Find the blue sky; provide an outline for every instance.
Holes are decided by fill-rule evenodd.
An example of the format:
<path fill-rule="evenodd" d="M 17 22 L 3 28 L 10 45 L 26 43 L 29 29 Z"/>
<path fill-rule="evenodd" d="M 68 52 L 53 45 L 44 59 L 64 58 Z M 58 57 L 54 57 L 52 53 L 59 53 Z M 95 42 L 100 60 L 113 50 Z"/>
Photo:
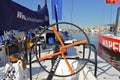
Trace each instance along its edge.
<path fill-rule="evenodd" d="M 89 27 L 100 26 L 105 24 L 109 24 L 113 22 L 114 21 L 115 21 L 117 10 L 117 9 L 120 5 L 120 3 L 116 5 L 106 4 L 105 5 L 105 0 L 62 0 L 62 21 L 72 22 L 72 23 L 76 24 L 81 27 Z M 12 0 L 30 9 L 35 11 L 36 9 L 37 11 L 37 6 L 39 3 L 42 7 L 44 4 L 44 0 Z M 47 0 L 48 8 L 49 9 L 50 21 L 51 24 L 55 22 L 55 20 L 52 20 L 51 15 L 52 11 L 51 13 L 51 0 Z"/>

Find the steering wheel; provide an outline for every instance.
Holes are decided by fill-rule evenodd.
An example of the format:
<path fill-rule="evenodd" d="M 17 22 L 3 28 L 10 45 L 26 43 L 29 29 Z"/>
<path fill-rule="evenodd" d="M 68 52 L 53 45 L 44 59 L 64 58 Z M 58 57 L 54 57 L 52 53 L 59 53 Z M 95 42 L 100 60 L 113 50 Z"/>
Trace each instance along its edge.
<path fill-rule="evenodd" d="M 44 34 L 47 30 L 50 30 L 55 36 L 54 44 L 51 44 L 51 47 L 48 47 L 51 49 L 42 50 L 41 55 L 41 57 L 36 56 L 39 63 L 42 68 L 47 72 L 52 75 L 62 77 L 72 76 L 72 75 L 76 74 L 82 70 L 86 65 L 89 59 L 90 55 L 91 49 L 89 45 L 85 46 L 85 44 L 90 44 L 90 42 L 87 35 L 86 34 L 80 27 L 74 24 L 67 22 L 57 22 L 59 23 L 55 23 L 51 25 L 45 29 L 40 33 L 40 36 Z M 83 49 L 83 45 L 88 48 L 89 48 L 88 53 L 87 51 L 88 56 L 84 58 L 88 58 L 86 59 L 88 60 L 84 59 L 82 55 L 86 53 L 86 50 L 84 53 Z M 59 27 L 59 30 L 57 30 L 57 27 Z"/>

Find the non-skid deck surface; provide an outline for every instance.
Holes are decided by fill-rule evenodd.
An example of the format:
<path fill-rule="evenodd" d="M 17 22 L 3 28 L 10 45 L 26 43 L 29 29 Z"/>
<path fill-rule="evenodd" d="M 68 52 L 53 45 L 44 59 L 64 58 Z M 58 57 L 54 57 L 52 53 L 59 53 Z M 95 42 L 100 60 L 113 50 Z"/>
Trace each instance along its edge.
<path fill-rule="evenodd" d="M 96 78 L 92 79 L 90 78 L 95 76 L 93 76 L 94 68 L 93 64 L 89 63 L 87 65 L 84 69 L 85 70 L 83 70 L 77 74 L 73 76 L 69 77 L 56 77 L 54 76 L 52 80 L 116 80 L 120 80 L 120 72 L 118 71 L 114 68 L 108 63 L 104 60 L 98 56 L 97 55 L 98 60 L 97 75 L 97 79 Z M 46 80 L 48 76 L 48 73 L 43 70 L 37 62 L 36 62 L 32 64 L 32 79 L 35 80 Z M 92 51 L 90 59 L 94 61 L 94 52 Z M 82 46 L 75 48 L 80 52 L 83 52 L 80 50 L 84 50 L 82 48 Z M 29 65 L 27 65 L 27 70 L 28 80 L 29 80 Z M 0 72 L 1 70 L 2 68 L 3 70 L 3 62 L 0 62 Z M 85 51 L 87 54 L 89 50 L 87 49 Z M 82 53 L 80 54 L 82 57 Z M 33 59 L 35 59 L 34 56 Z"/>

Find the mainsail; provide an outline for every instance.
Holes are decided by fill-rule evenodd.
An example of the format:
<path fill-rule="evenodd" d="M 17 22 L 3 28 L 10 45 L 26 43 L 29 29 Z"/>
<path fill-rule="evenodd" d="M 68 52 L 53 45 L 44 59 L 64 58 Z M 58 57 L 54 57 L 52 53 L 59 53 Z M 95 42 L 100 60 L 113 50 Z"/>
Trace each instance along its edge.
<path fill-rule="evenodd" d="M 42 26 L 42 27 L 50 25 L 49 24 L 49 17 L 47 5 L 44 6 L 41 10 L 37 11 L 33 11 L 23 6 L 21 6 L 21 5 L 14 2 L 10 0 L 0 0 L 0 31 L 7 30 L 15 29 L 18 30 L 25 30 L 32 29 Z"/>

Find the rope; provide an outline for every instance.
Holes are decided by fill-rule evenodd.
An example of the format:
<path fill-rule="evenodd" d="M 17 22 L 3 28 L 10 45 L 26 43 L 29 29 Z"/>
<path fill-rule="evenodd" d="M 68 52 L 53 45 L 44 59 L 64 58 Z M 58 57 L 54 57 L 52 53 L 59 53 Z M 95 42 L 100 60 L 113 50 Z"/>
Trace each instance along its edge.
<path fill-rule="evenodd" d="M 29 6 L 30 7 L 32 8 L 33 4 L 33 0 L 32 0 Z"/>
<path fill-rule="evenodd" d="M 72 0 L 72 4 L 70 5 L 72 5 L 71 12 L 71 23 L 72 23 L 73 11 L 73 0 Z"/>
<path fill-rule="evenodd" d="M 112 22 L 112 3 L 110 6 L 110 25 Z"/>
<path fill-rule="evenodd" d="M 18 0 L 16 1 L 18 4 Z"/>

